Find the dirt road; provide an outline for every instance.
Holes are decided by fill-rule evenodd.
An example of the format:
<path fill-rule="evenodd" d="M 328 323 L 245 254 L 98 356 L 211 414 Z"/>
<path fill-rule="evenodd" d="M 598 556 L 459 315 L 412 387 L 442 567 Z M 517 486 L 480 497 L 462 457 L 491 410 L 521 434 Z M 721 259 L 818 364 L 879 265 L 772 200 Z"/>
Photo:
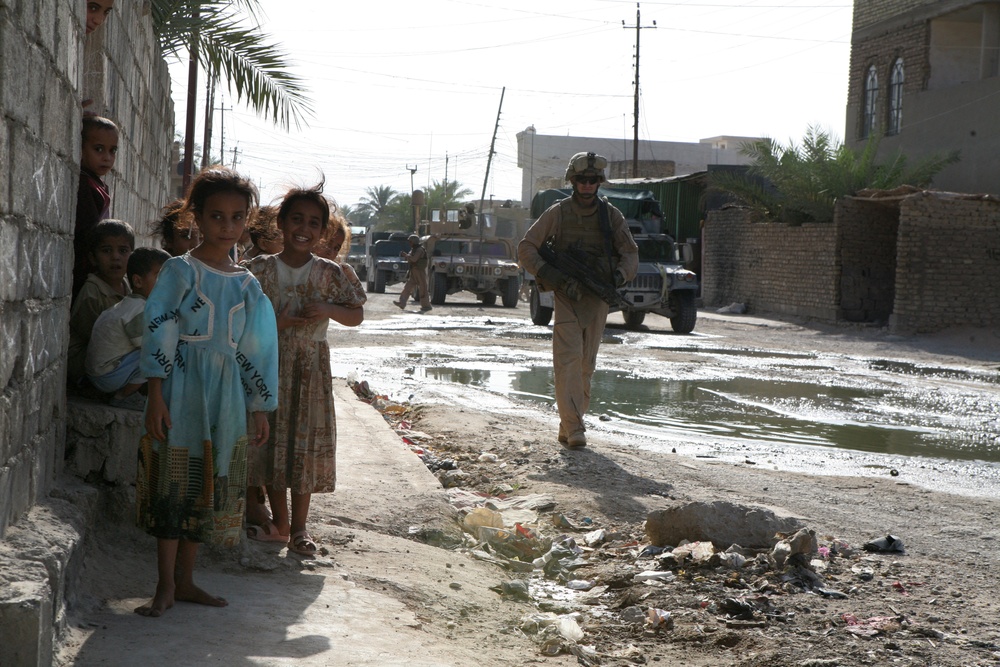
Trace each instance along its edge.
<path fill-rule="evenodd" d="M 555 442 L 557 421 L 550 399 L 550 329 L 531 325 L 525 308 L 480 307 L 465 293 L 425 314 L 395 309 L 391 292 L 370 297 L 363 327 L 330 329 L 335 376 L 370 383 L 396 432 L 383 447 L 398 447 L 406 456 L 387 470 L 367 469 L 332 495 L 314 498 L 314 518 L 324 557 L 313 566 L 250 545 L 238 564 L 227 554 L 209 556 L 206 574 L 254 609 L 237 613 L 241 663 L 279 665 L 311 660 L 310 664 L 544 665 L 732 665 L 758 667 L 907 664 L 948 666 L 995 665 L 1000 659 L 1000 631 L 996 627 L 998 510 L 995 465 L 978 461 L 996 447 L 1000 340 L 993 332 L 963 331 L 933 336 L 899 337 L 877 329 L 821 327 L 763 318 L 702 313 L 693 336 L 673 336 L 666 321 L 652 316 L 647 332 L 610 328 L 601 350 L 587 450 L 566 453 Z M 648 549 L 643 523 L 650 511 L 697 501 L 757 506 L 797 518 L 814 533 L 827 558 L 778 568 L 764 551 L 744 548 L 745 566 L 733 570 L 715 559 L 677 565 Z M 566 545 L 566 572 L 517 571 L 501 551 L 456 529 L 472 492 L 474 498 L 550 498 L 554 504 L 520 519 L 531 534 L 524 549 Z M 151 579 L 145 538 L 113 532 L 102 541 L 91 572 L 103 567 L 97 589 L 120 591 L 103 612 L 92 613 L 79 640 L 83 664 L 116 664 L 114 643 L 102 644 L 90 623 L 119 623 Z M 408 440 L 449 489 L 452 506 L 409 491 L 413 484 L 395 476 L 412 461 Z M 341 442 L 340 461 L 357 471 L 383 452 L 366 439 L 379 428 L 370 424 Z M 888 532 L 904 540 L 904 553 L 869 554 L 859 547 Z M 375 408 L 339 395 L 338 414 L 364 421 Z M 274 592 L 304 578 L 311 586 L 308 600 Z M 173 632 L 204 632 L 178 613 L 162 642 Z M 208 660 L 215 654 L 196 645 L 183 647 Z M 652 570 L 669 573 L 646 581 L 638 574 Z M 127 618 L 128 636 L 144 627 Z"/>

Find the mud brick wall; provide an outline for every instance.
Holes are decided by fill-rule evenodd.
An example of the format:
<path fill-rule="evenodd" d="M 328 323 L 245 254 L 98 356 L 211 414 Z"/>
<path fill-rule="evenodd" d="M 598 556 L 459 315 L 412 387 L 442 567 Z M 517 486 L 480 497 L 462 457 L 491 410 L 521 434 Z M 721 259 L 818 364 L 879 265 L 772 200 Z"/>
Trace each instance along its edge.
<path fill-rule="evenodd" d="M 723 306 L 735 302 L 745 303 L 751 312 L 768 312 L 835 320 L 838 312 L 838 284 L 840 272 L 836 240 L 836 226 L 830 222 L 796 226 L 767 222 L 751 222 L 746 211 L 738 208 L 710 212 L 703 231 L 704 253 L 703 257 L 702 296 L 706 306 Z"/>
<path fill-rule="evenodd" d="M 896 18 L 900 15 L 930 5 L 936 5 L 945 4 L 938 0 L 860 0 L 854 3 L 853 16 L 853 30 L 860 30 L 881 22 Z"/>
<path fill-rule="evenodd" d="M 901 202 L 897 252 L 896 295 L 891 327 L 902 331 L 931 332 L 954 326 L 1000 327 L 1000 201 L 986 198 L 952 198 L 923 193 L 906 198 Z"/>
<path fill-rule="evenodd" d="M 899 223 L 899 209 L 896 201 L 882 202 L 843 198 L 837 202 L 835 216 L 838 230 L 841 262 L 840 291 L 840 318 L 849 321 L 887 323 L 892 312 L 895 298 L 896 242 Z"/>
<path fill-rule="evenodd" d="M 107 24 L 87 37 L 84 30 L 85 3 L 77 0 L 0 1 L 0 535 L 51 489 L 62 468 L 66 426 L 65 371 L 73 253 L 72 243 L 80 153 L 81 103 L 87 96 L 96 99 L 90 109 L 112 117 L 123 126 L 116 172 L 108 177 L 114 199 L 113 213 L 136 225 L 142 241 L 157 210 L 167 199 L 173 124 L 169 74 L 153 39 L 147 3 L 118 2 Z"/>

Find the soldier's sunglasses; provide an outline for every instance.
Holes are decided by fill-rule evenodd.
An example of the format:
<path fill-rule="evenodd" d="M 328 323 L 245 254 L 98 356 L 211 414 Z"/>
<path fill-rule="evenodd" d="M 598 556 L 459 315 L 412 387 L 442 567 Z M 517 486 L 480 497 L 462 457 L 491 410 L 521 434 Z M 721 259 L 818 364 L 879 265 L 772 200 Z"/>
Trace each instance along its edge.
<path fill-rule="evenodd" d="M 596 176 L 576 176 L 575 181 L 580 184 L 584 184 L 591 185 L 596 184 L 600 182 L 600 178 Z"/>

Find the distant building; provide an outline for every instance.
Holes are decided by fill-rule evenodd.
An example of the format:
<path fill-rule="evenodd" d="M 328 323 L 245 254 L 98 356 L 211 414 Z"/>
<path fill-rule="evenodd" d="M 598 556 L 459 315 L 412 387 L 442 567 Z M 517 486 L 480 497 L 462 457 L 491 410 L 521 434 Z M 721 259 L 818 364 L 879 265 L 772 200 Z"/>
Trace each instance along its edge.
<path fill-rule="evenodd" d="M 533 125 L 517 134 L 518 148 L 518 165 L 522 170 L 522 205 L 528 207 L 535 192 L 544 189 L 565 187 L 565 171 L 570 157 L 580 151 L 594 151 L 609 159 L 608 177 L 616 179 L 633 178 L 633 142 L 629 140 L 602 138 L 545 135 L 537 134 Z M 704 171 L 711 165 L 746 165 L 750 160 L 739 153 L 742 143 L 757 141 L 758 137 L 718 136 L 696 142 L 640 141 L 638 155 L 639 178 L 665 178 Z"/>
<path fill-rule="evenodd" d="M 901 150 L 909 159 L 960 149 L 962 161 L 945 169 L 934 180 L 934 188 L 971 193 L 1000 193 L 1000 78 L 997 71 L 1000 60 L 1000 3 L 953 0 L 859 0 L 854 3 L 852 44 L 845 140 L 850 146 L 859 147 L 873 134 L 883 135 L 879 150 L 884 156 Z"/>

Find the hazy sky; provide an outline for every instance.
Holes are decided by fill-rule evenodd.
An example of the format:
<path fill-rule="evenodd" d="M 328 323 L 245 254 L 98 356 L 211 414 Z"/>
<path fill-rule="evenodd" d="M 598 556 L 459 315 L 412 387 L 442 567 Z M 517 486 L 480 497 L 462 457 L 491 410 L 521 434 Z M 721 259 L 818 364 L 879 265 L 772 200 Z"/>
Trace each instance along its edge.
<path fill-rule="evenodd" d="M 286 50 L 295 72 L 305 79 L 317 111 L 306 127 L 287 132 L 260 120 L 225 93 L 224 135 L 226 164 L 232 164 L 235 146 L 237 168 L 257 181 L 267 202 L 290 184 L 311 184 L 325 173 L 328 193 L 345 205 L 355 205 L 368 187 L 384 185 L 409 193 L 412 179 L 417 189 L 448 177 L 471 189 L 477 199 L 483 188 L 490 143 L 499 110 L 501 118 L 485 197 L 520 199 L 521 172 L 516 163 L 516 134 L 533 124 L 539 134 L 633 138 L 636 2 L 619 0 L 509 0 L 503 3 L 480 0 L 337 0 L 260 0 L 267 16 L 262 28 Z M 640 140 L 691 141 L 718 135 L 771 136 L 782 141 L 800 138 L 811 124 L 844 136 L 852 8 L 851 0 L 684 0 L 677 2 L 641 2 L 641 12 L 640 33 Z M 187 68 L 172 64 L 178 130 L 183 131 Z M 219 113 L 211 153 L 220 156 Z M 200 100 L 198 144 L 204 104 Z"/>

